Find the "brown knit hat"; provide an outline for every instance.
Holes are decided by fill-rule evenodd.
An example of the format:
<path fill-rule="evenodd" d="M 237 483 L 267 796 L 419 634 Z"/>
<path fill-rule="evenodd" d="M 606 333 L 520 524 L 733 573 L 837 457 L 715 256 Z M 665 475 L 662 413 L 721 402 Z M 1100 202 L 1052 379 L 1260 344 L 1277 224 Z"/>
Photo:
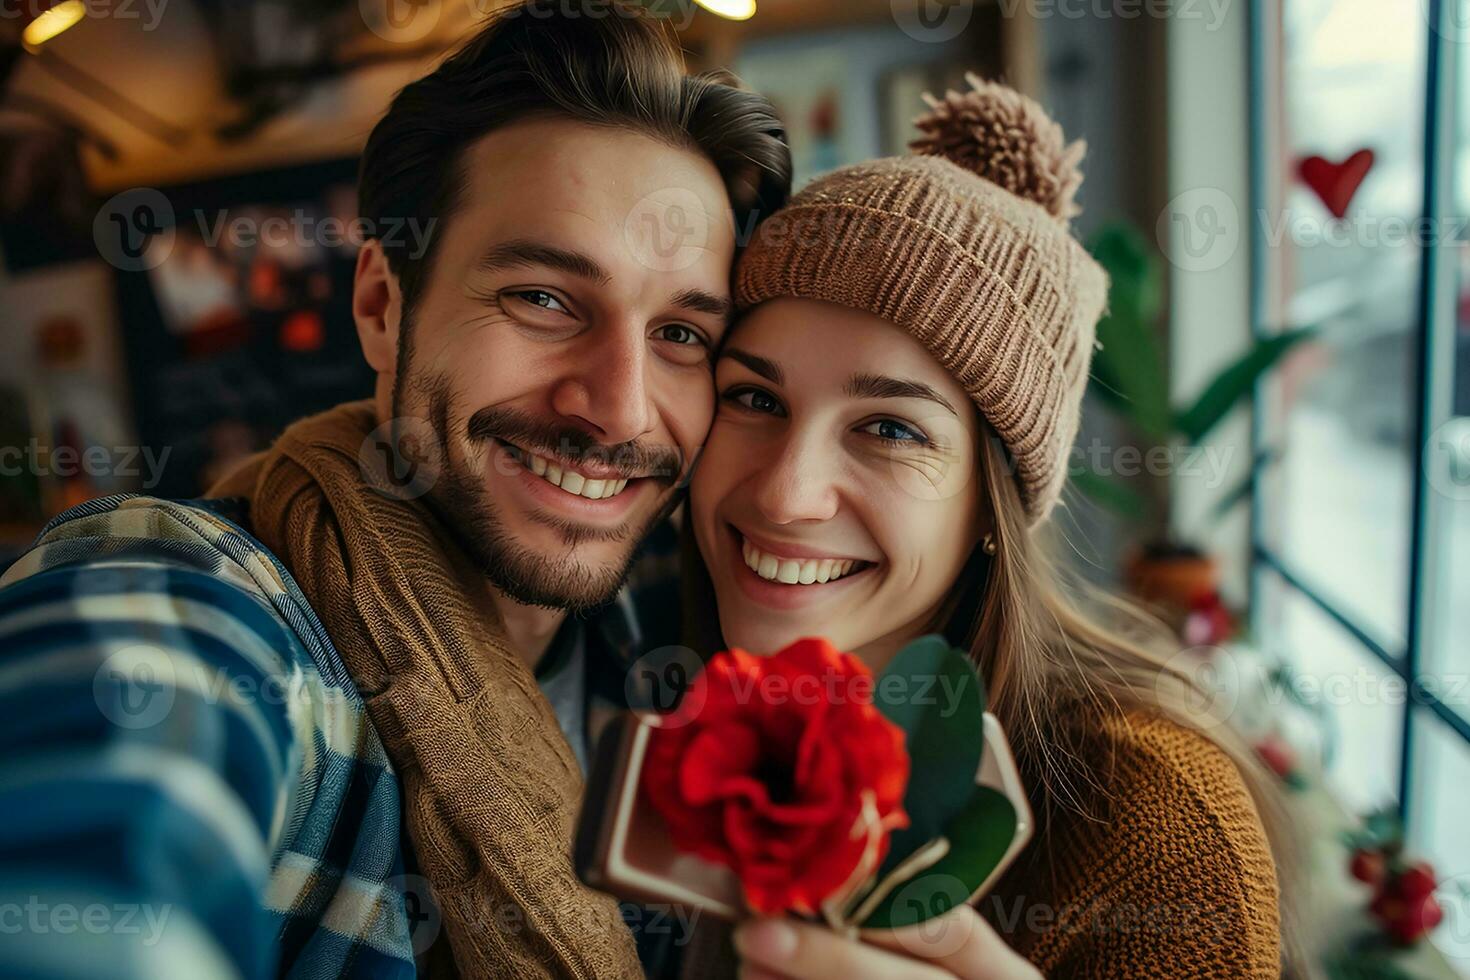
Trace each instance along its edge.
<path fill-rule="evenodd" d="M 1046 517 L 1060 493 L 1077 427 L 1098 322 L 1106 301 L 1108 277 L 1069 231 L 1085 143 L 1066 144 L 1061 130 L 1036 102 L 1009 88 L 967 75 L 973 91 L 928 99 L 932 111 L 917 121 L 922 135 L 911 144 L 917 155 L 864 162 L 817 178 L 758 228 L 737 264 L 735 294 L 741 311 L 778 296 L 817 299 L 872 313 L 910 331 L 965 388 L 1011 454 L 1021 498 L 1032 525 Z"/>

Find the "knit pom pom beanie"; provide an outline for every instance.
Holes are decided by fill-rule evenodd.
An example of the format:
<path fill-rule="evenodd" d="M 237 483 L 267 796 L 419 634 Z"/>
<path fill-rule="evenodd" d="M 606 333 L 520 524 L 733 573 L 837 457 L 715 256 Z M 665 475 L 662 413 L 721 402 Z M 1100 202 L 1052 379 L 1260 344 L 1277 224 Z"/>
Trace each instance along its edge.
<path fill-rule="evenodd" d="M 1106 303 L 1108 277 L 1070 232 L 1085 143 L 1067 144 L 1059 127 L 1036 102 L 1007 87 L 967 76 L 972 90 L 929 99 L 930 111 L 919 119 L 913 155 L 865 162 L 818 177 L 758 228 L 737 263 L 736 304 L 743 311 L 771 298 L 794 297 L 828 301 L 887 319 L 912 333 L 963 386 L 1006 447 L 1029 522 L 1034 526 L 1048 515 L 1064 485 L 1094 344 L 1095 328 Z"/>

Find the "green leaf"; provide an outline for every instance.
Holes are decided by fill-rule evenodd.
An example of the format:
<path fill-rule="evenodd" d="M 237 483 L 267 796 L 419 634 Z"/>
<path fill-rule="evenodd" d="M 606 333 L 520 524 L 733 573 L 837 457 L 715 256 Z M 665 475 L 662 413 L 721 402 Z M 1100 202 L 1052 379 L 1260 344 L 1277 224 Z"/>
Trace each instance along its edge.
<path fill-rule="evenodd" d="M 894 889 L 860 925 L 864 928 L 901 928 L 941 915 L 969 899 L 999 863 L 1015 837 L 1016 811 L 1005 795 L 990 787 L 975 786 L 967 804 L 948 824 L 944 832 L 950 843 L 950 850 L 940 861 Z"/>
<path fill-rule="evenodd" d="M 1198 443 L 1233 408 L 1252 392 L 1258 379 L 1299 343 L 1315 335 L 1314 328 L 1299 328 L 1259 341 L 1235 362 L 1217 374 L 1191 406 L 1177 415 L 1174 426 L 1188 443 Z"/>
<path fill-rule="evenodd" d="M 1170 420 L 1167 375 L 1157 330 L 1162 293 L 1162 276 L 1157 256 L 1140 232 L 1126 223 L 1116 222 L 1103 227 L 1091 241 L 1090 250 L 1109 275 L 1108 310 L 1097 326 L 1097 339 L 1101 347 L 1093 357 L 1091 390 L 1153 439 L 1161 440 L 1166 436 Z"/>
<path fill-rule="evenodd" d="M 1157 254 L 1142 232 L 1128 222 L 1114 221 L 1102 226 L 1089 241 L 1088 249 L 1110 277 L 1110 297 L 1128 298 L 1137 314 L 1149 322 L 1156 321 L 1162 308 L 1163 285 L 1162 267 Z"/>
<path fill-rule="evenodd" d="M 1209 516 L 1210 522 L 1218 522 L 1243 500 L 1250 495 L 1253 479 L 1280 458 L 1280 450 L 1268 447 L 1256 453 L 1251 472 L 1246 474 L 1239 482 L 1222 496 L 1211 509 Z"/>
<path fill-rule="evenodd" d="M 983 716 L 985 701 L 983 685 L 968 657 L 939 636 L 930 635 L 911 642 L 896 655 L 875 682 L 874 703 L 882 714 L 905 731 L 911 774 L 903 803 L 911 826 L 892 835 L 888 857 L 880 874 L 938 835 L 971 797 L 983 750 Z"/>
<path fill-rule="evenodd" d="M 1129 520 L 1136 520 L 1143 515 L 1145 508 L 1143 497 L 1125 484 L 1102 476 L 1089 470 L 1078 470 L 1070 476 L 1071 482 L 1085 495 L 1102 506 Z"/>

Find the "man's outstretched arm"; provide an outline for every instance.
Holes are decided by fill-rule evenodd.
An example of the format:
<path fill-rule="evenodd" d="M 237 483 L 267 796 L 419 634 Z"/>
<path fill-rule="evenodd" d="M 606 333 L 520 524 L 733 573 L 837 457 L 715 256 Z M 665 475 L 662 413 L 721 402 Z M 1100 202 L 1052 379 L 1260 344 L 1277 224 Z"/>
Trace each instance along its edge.
<path fill-rule="evenodd" d="M 0 887 L 0 975 L 11 977 L 260 977 L 277 975 L 411 975 L 413 964 L 396 889 L 398 802 L 395 782 L 353 696 L 324 680 L 297 615 L 284 615 L 269 556 L 252 555 L 207 513 L 135 498 L 102 512 L 64 518 L 0 580 Z"/>
<path fill-rule="evenodd" d="M 0 854 L 0 974 L 54 976 L 157 976 L 186 963 L 197 976 L 266 976 L 275 968 L 271 919 L 261 902 L 270 866 L 268 839 L 284 796 L 291 732 L 279 709 L 247 692 L 267 683 L 272 663 L 263 643 L 253 658 L 241 650 L 257 640 L 231 586 L 159 555 L 146 560 L 68 564 L 38 572 L 0 592 Z"/>

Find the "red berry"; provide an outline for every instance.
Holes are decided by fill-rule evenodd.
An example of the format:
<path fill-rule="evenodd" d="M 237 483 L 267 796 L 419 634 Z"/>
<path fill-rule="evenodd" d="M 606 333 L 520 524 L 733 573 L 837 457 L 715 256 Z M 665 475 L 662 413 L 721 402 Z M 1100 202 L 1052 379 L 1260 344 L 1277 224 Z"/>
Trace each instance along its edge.
<path fill-rule="evenodd" d="M 1294 756 L 1289 746 L 1279 739 L 1273 736 L 1268 738 L 1257 745 L 1256 750 L 1263 762 L 1279 777 L 1283 779 L 1288 778 L 1294 770 L 1295 764 Z"/>
<path fill-rule="evenodd" d="M 1423 861 L 1412 865 L 1398 876 L 1397 883 L 1398 892 L 1407 900 L 1415 901 L 1432 895 L 1437 885 L 1432 867 Z"/>
<path fill-rule="evenodd" d="M 1370 911 L 1382 926 L 1385 933 L 1395 942 L 1401 945 L 1411 945 L 1439 923 L 1443 916 L 1442 910 L 1431 894 L 1414 901 L 1408 901 L 1386 890 L 1376 897 L 1370 906 Z"/>
<path fill-rule="evenodd" d="M 1385 871 L 1385 859 L 1382 853 L 1364 848 L 1360 848 L 1353 853 L 1350 865 L 1350 871 L 1354 878 L 1366 883 L 1375 885 L 1382 881 Z"/>
<path fill-rule="evenodd" d="M 1420 918 L 1426 932 L 1431 930 L 1443 920 L 1443 909 L 1432 895 L 1427 896 L 1422 907 Z"/>

